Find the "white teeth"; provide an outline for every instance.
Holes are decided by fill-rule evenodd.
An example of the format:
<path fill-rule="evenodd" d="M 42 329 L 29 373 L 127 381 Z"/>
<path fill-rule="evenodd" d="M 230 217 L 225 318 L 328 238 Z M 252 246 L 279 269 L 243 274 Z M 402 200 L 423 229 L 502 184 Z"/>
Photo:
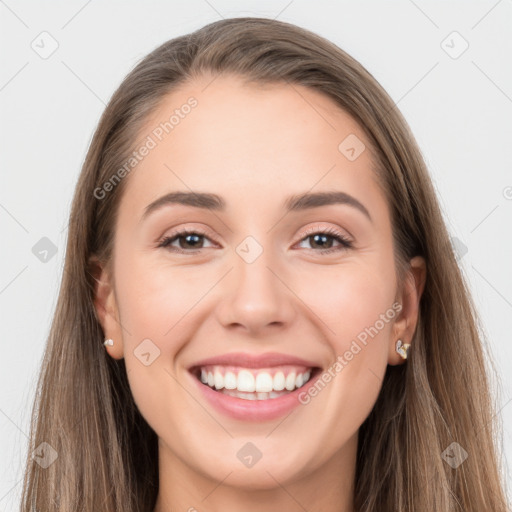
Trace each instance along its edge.
<path fill-rule="evenodd" d="M 241 370 L 238 375 L 237 390 L 245 392 L 255 392 L 255 381 L 254 377 L 251 372 L 245 370 Z"/>
<path fill-rule="evenodd" d="M 236 390 L 226 390 L 225 388 L 219 391 L 220 393 L 238 398 L 249 400 L 261 400 L 274 399 L 288 393 L 287 391 L 279 392 L 268 392 L 250 393 L 240 392 Z"/>
<path fill-rule="evenodd" d="M 255 387 L 257 392 L 269 392 L 273 390 L 273 380 L 269 373 L 261 373 L 257 375 L 256 380 Z"/>
<path fill-rule="evenodd" d="M 224 386 L 224 379 L 222 375 L 219 370 L 216 370 L 214 373 L 214 383 L 215 387 L 217 390 L 223 388 Z"/>
<path fill-rule="evenodd" d="M 236 375 L 232 372 L 229 371 L 225 374 L 224 379 L 224 387 L 229 390 L 233 390 L 237 388 L 237 379 Z"/>
<path fill-rule="evenodd" d="M 291 372 L 286 378 L 285 388 L 290 391 L 293 391 L 295 388 L 296 375 L 295 372 Z"/>
<path fill-rule="evenodd" d="M 274 375 L 273 382 L 273 389 L 276 391 L 280 391 L 284 390 L 286 381 L 285 380 L 284 373 L 280 371 Z"/>
<path fill-rule="evenodd" d="M 264 400 L 270 398 L 276 398 L 303 386 L 309 380 L 312 370 L 308 370 L 303 373 L 299 373 L 292 371 L 287 375 L 282 371 L 277 371 L 273 376 L 267 371 L 261 371 L 245 369 L 240 369 L 237 374 L 233 371 L 226 371 L 222 366 L 216 366 L 209 369 L 201 368 L 199 377 L 201 382 L 218 391 L 231 391 L 228 393 L 223 393 L 238 397 L 237 393 L 242 394 L 241 398 Z"/>

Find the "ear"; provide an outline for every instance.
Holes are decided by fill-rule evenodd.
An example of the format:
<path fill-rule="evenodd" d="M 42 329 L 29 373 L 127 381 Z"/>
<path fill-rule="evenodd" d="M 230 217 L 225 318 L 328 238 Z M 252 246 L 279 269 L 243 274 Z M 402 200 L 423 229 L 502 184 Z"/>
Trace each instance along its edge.
<path fill-rule="evenodd" d="M 420 301 L 424 288 L 426 280 L 426 264 L 424 258 L 420 256 L 416 256 L 410 260 L 410 266 L 407 272 L 400 290 L 398 290 L 398 301 L 402 304 L 402 308 L 393 326 L 393 334 L 390 341 L 388 363 L 390 365 L 395 365 L 402 364 L 406 361 L 396 352 L 396 343 L 398 339 L 402 340 L 403 344 L 412 344 L 412 339 L 414 335 L 418 321 Z"/>
<path fill-rule="evenodd" d="M 105 339 L 111 339 L 115 342 L 113 346 L 106 346 L 105 348 L 112 357 L 116 359 L 123 359 L 123 353 L 122 330 L 119 318 L 117 304 L 111 277 L 109 273 L 96 256 L 92 256 L 89 260 L 90 271 L 94 279 L 94 305 L 97 318 L 102 327 Z"/>

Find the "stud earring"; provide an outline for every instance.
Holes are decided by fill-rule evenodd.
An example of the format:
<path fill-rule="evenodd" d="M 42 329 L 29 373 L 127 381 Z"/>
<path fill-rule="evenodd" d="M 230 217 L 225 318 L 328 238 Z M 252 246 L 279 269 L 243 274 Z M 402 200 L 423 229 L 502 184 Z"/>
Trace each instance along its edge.
<path fill-rule="evenodd" d="M 410 344 L 403 344 L 401 339 L 398 339 L 396 343 L 396 351 L 403 359 L 407 359 L 407 352 L 410 346 Z"/>
<path fill-rule="evenodd" d="M 104 346 L 113 346 L 114 342 L 112 339 L 105 339 L 104 344 L 103 342 Z"/>

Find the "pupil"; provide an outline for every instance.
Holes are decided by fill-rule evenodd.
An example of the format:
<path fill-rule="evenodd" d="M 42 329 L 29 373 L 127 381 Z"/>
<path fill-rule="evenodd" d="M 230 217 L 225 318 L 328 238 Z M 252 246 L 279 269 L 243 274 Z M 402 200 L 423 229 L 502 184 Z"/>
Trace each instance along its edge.
<path fill-rule="evenodd" d="M 191 243 L 194 248 L 194 242 L 198 242 L 198 240 L 201 236 L 202 235 L 192 234 L 188 234 L 181 238 L 183 239 L 184 237 L 186 245 Z M 189 242 L 189 241 L 191 238 L 195 240 L 191 242 Z M 180 244 L 182 247 L 183 249 L 183 244 Z"/>
<path fill-rule="evenodd" d="M 313 235 L 313 238 L 314 242 L 313 246 L 320 240 L 318 239 L 322 239 L 324 242 L 325 244 L 325 239 L 330 237 L 326 236 L 328 235 L 320 234 L 316 234 L 318 235 Z M 328 244 L 328 248 L 329 247 L 332 245 L 332 241 L 331 239 L 331 244 Z M 325 245 L 321 248 L 326 248 Z"/>

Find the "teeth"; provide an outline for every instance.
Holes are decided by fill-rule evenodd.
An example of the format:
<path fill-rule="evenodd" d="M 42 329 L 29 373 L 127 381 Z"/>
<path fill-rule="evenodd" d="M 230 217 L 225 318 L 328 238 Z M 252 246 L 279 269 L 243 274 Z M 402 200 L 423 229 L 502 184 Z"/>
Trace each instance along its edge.
<path fill-rule="evenodd" d="M 225 374 L 224 379 L 224 385 L 225 389 L 232 390 L 236 389 L 237 387 L 237 379 L 236 375 L 232 372 L 229 371 Z"/>
<path fill-rule="evenodd" d="M 241 370 L 238 375 L 237 386 L 237 390 L 245 392 L 255 392 L 255 381 L 254 377 L 251 372 L 245 370 Z"/>
<path fill-rule="evenodd" d="M 214 384 L 216 389 L 220 389 L 224 387 L 224 379 L 220 371 L 216 370 L 214 373 Z"/>
<path fill-rule="evenodd" d="M 240 392 L 236 390 L 226 390 L 225 388 L 218 392 L 224 394 L 238 398 L 249 400 L 261 400 L 274 399 L 288 393 L 287 391 L 281 392 L 273 392 L 275 391 L 268 392 L 250 393 Z"/>
<path fill-rule="evenodd" d="M 274 375 L 273 382 L 273 389 L 276 391 L 280 391 L 284 390 L 286 381 L 285 380 L 284 373 L 280 371 Z"/>
<path fill-rule="evenodd" d="M 267 373 L 261 373 L 257 375 L 256 380 L 255 387 L 257 392 L 269 392 L 273 390 L 273 378 Z"/>
<path fill-rule="evenodd" d="M 290 391 L 293 391 L 295 388 L 296 376 L 295 372 L 291 372 L 286 378 L 285 388 Z"/>
<path fill-rule="evenodd" d="M 221 366 L 214 366 L 206 368 L 201 368 L 200 375 L 201 382 L 218 391 L 221 391 L 232 396 L 244 395 L 241 398 L 262 400 L 270 398 L 276 398 L 303 386 L 309 379 L 311 374 L 311 370 L 303 371 L 292 370 L 286 375 L 287 370 L 283 371 L 279 370 L 272 376 L 270 371 L 242 369 L 233 371 Z"/>

